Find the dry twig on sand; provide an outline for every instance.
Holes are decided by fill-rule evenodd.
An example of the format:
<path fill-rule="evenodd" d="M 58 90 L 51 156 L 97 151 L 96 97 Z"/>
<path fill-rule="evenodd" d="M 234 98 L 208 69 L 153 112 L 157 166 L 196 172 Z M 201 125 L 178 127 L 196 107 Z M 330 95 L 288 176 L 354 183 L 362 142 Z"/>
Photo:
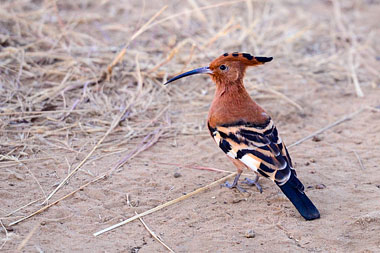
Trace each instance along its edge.
<path fill-rule="evenodd" d="M 130 159 L 152 146 L 155 142 L 157 142 L 162 132 L 158 131 L 156 131 L 152 134 L 153 133 L 149 133 L 147 136 L 138 147 L 132 153 L 128 153 L 126 157 L 122 158 L 116 165 L 99 176 L 83 185 L 75 190 L 53 202 L 30 214 L 9 224 L 9 226 L 11 226 L 15 225 L 36 215 L 43 212 L 63 200 L 71 196 L 77 192 L 83 189 L 89 185 L 98 181 L 108 176 L 109 175 L 118 168 L 122 166 L 124 164 Z M 151 139 L 147 138 L 150 137 Z"/>
<path fill-rule="evenodd" d="M 65 179 L 61 181 L 61 182 L 49 195 L 45 200 L 44 202 L 47 202 L 63 185 L 80 169 L 86 162 L 96 150 L 99 146 L 113 130 L 119 123 L 122 118 L 125 114 L 128 109 L 126 106 L 125 109 L 119 115 L 112 123 L 110 127 L 104 135 L 91 150 L 83 160 L 67 175 Z"/>
<path fill-rule="evenodd" d="M 155 239 L 166 248 L 169 252 L 173 252 L 174 253 L 174 252 L 168 245 L 164 243 L 160 237 L 156 235 L 156 233 L 150 229 L 141 217 L 139 217 L 140 222 L 143 224 L 147 231 L 151 234 L 154 239 Z M 139 215 L 137 214 L 139 213 L 135 212 L 136 215 Z"/>
<path fill-rule="evenodd" d="M 340 119 L 324 127 L 305 137 L 289 145 L 288 148 L 298 145 L 305 141 L 310 139 L 315 136 L 324 132 L 346 121 L 351 119 L 358 114 L 364 111 L 368 107 L 363 107 L 355 112 L 344 116 Z"/>
<path fill-rule="evenodd" d="M 236 176 L 236 173 L 231 173 L 231 174 L 224 177 L 218 180 L 217 180 L 210 184 L 200 188 L 196 190 L 178 198 L 170 201 L 151 209 L 139 214 L 121 222 L 99 231 L 93 234 L 94 236 L 98 236 L 104 233 L 126 224 L 134 220 L 144 216 L 155 212 L 169 206 L 184 200 L 204 191 L 209 188 L 219 184 L 234 176 Z"/>
<path fill-rule="evenodd" d="M 19 245 L 17 248 L 17 251 L 21 252 L 21 251 L 25 246 L 30 239 L 36 231 L 38 229 L 39 225 L 40 224 L 38 224 L 34 226 L 27 235 L 24 239 Z"/>

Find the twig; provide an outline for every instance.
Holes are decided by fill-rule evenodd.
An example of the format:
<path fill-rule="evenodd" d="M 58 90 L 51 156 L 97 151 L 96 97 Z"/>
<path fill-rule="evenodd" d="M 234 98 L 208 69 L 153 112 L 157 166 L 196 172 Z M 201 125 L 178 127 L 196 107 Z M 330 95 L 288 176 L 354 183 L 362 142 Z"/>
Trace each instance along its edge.
<path fill-rule="evenodd" d="M 20 244 L 17 248 L 17 251 L 21 252 L 21 251 L 24 247 L 26 244 L 30 239 L 33 235 L 39 226 L 39 224 L 35 225 L 25 238 Z"/>
<path fill-rule="evenodd" d="M 352 37 L 354 36 L 349 36 L 349 32 L 347 28 L 345 26 L 343 22 L 343 18 L 341 10 L 340 2 L 337 0 L 333 0 L 332 3 L 333 3 L 333 7 L 335 18 L 336 23 L 340 31 L 342 32 L 345 39 L 350 39 L 352 44 L 356 44 L 356 39 Z M 351 46 L 348 53 L 348 64 L 349 70 L 355 89 L 356 93 L 358 97 L 363 97 L 364 95 L 362 90 L 360 86 L 356 71 L 354 64 L 354 55 L 355 47 Z"/>
<path fill-rule="evenodd" d="M 33 162 L 37 161 L 53 159 L 54 158 L 48 157 L 44 157 L 42 158 L 25 159 L 19 160 L 19 161 L 23 163 L 28 162 Z M 14 165 L 16 165 L 18 162 L 11 160 L 13 161 L 1 161 L 1 160 L 0 158 L 1 163 L 0 168 L 3 168 L 8 167 Z M 21 144 L 20 145 L 21 147 Z"/>
<path fill-rule="evenodd" d="M 205 23 L 207 23 L 207 19 L 205 15 L 199 10 L 199 7 L 196 1 L 194 0 L 188 0 L 189 3 L 194 9 L 196 17 L 202 22 Z"/>
<path fill-rule="evenodd" d="M 174 163 L 158 162 L 157 163 L 157 164 L 170 165 L 180 167 L 187 168 L 191 168 L 201 170 L 205 170 L 217 172 L 226 173 L 233 173 L 233 172 L 225 170 L 218 169 L 214 168 L 201 166 L 191 165 L 183 165 Z"/>
<path fill-rule="evenodd" d="M 361 159 L 357 152 L 354 150 L 351 151 L 355 154 L 355 155 L 357 159 L 362 170 L 365 170 L 365 167 L 364 167 Z"/>
<path fill-rule="evenodd" d="M 106 78 L 108 81 L 112 73 L 113 68 L 120 62 L 126 53 L 128 51 L 126 51 L 131 42 L 141 34 L 147 30 L 149 29 L 149 25 L 160 15 L 162 14 L 162 12 L 168 7 L 167 5 L 163 7 L 141 27 L 138 31 L 134 33 L 127 43 L 125 45 L 121 51 L 119 52 L 110 65 L 108 65 L 106 74 Z"/>
<path fill-rule="evenodd" d="M 27 204 L 20 207 L 16 209 L 5 215 L 5 217 L 11 216 L 12 215 L 18 211 L 27 207 L 30 205 L 31 205 L 45 198 L 46 197 L 42 197 L 40 198 L 35 200 L 28 203 Z"/>
<path fill-rule="evenodd" d="M 154 238 L 160 243 L 167 249 L 170 251 L 168 252 L 172 252 L 174 253 L 174 251 L 167 245 L 162 241 L 160 237 L 157 236 L 155 232 L 150 229 L 141 217 L 139 217 L 139 219 L 146 229 L 153 237 Z M 136 212 L 135 210 L 135 214 L 138 215 L 140 215 Z"/>
<path fill-rule="evenodd" d="M 123 158 L 122 161 L 118 162 L 117 164 L 114 168 L 107 171 L 102 174 L 91 181 L 83 185 L 77 189 L 73 191 L 59 199 L 36 211 L 27 216 L 24 217 L 9 224 L 9 226 L 12 226 L 17 224 L 38 214 L 41 213 L 59 202 L 67 198 L 91 184 L 94 183 L 108 175 L 114 170 L 120 167 L 121 166 L 128 160 L 140 153 L 148 148 L 153 145 L 153 141 L 147 141 L 148 145 L 146 144 L 132 155 L 127 158 L 127 159 Z M 153 136 L 153 140 L 157 141 L 159 139 L 155 136 Z"/>
<path fill-rule="evenodd" d="M 110 127 L 105 134 L 92 149 L 82 161 L 77 165 L 75 169 L 71 171 L 61 183 L 53 190 L 45 200 L 44 203 L 50 199 L 69 179 L 83 166 L 88 159 L 96 150 L 99 146 L 112 131 L 118 124 L 123 116 L 126 112 L 128 109 L 128 107 L 125 107 L 121 114 L 113 121 Z"/>
<path fill-rule="evenodd" d="M 0 247 L 0 251 L 2 249 L 8 240 L 8 232 L 4 225 L 3 226 L 2 220 L 0 220 L 0 224 L 5 233 L 6 237 L 4 240 L 4 241 Z"/>
<path fill-rule="evenodd" d="M 42 193 L 46 198 L 46 194 L 44 190 L 38 180 L 33 173 L 29 168 L 28 166 L 27 166 L 16 158 L 11 156 L 6 156 L 0 155 L 0 158 L 4 159 L 11 160 L 18 163 L 20 165 L 21 165 L 26 168 L 26 169 L 29 173 L 33 179 L 37 184 L 42 192 Z"/>
<path fill-rule="evenodd" d="M 204 50 L 209 47 L 216 41 L 220 38 L 220 37 L 225 36 L 232 31 L 242 27 L 239 25 L 241 24 L 235 24 L 234 26 L 235 21 L 233 16 L 226 25 L 218 32 L 203 45 L 202 45 L 201 49 Z"/>
<path fill-rule="evenodd" d="M 57 200 L 53 202 L 34 212 L 29 215 L 24 217 L 9 224 L 9 226 L 11 226 L 15 225 L 40 213 L 46 210 L 52 206 L 65 199 L 69 197 L 79 191 L 83 189 L 90 184 L 95 182 L 99 180 L 105 176 L 105 174 L 102 174 L 102 175 L 87 183 L 83 185 L 77 189 L 64 196 Z"/>
<path fill-rule="evenodd" d="M 64 113 L 71 112 L 71 113 L 75 112 L 79 113 L 80 112 L 88 112 L 91 110 L 85 109 L 70 110 L 66 109 L 67 110 L 63 110 L 47 111 L 33 111 L 15 112 L 8 112 L 0 113 L 0 116 L 6 116 L 17 115 L 34 114 L 45 114 L 60 113 Z"/>
<path fill-rule="evenodd" d="M 265 86 L 265 89 L 261 89 L 264 91 L 272 93 L 282 98 L 294 106 L 300 111 L 303 112 L 304 110 L 299 104 L 289 98 L 285 95 L 278 91 L 269 87 Z"/>
<path fill-rule="evenodd" d="M 148 73 L 154 72 L 158 69 L 166 64 L 172 60 L 174 56 L 178 53 L 181 48 L 187 44 L 191 44 L 194 45 L 194 41 L 192 39 L 188 38 L 184 39 L 184 40 L 177 44 L 177 46 L 170 51 L 167 56 L 166 59 L 157 64 L 152 68 L 149 71 L 148 69 Z"/>
<path fill-rule="evenodd" d="M 206 186 L 200 188 L 186 195 L 184 195 L 176 199 L 170 201 L 151 209 L 139 214 L 121 222 L 99 231 L 93 234 L 94 236 L 98 236 L 104 233 L 126 224 L 134 220 L 144 216 L 155 212 L 169 206 L 181 201 L 182 201 L 192 196 L 202 192 L 209 188 L 222 182 L 234 176 L 238 173 L 231 173 L 231 174 L 224 177 Z"/>
<path fill-rule="evenodd" d="M 161 128 L 158 132 L 157 129 L 151 133 L 148 134 L 141 142 L 139 146 L 135 148 L 136 149 L 129 153 L 123 158 L 110 170 L 110 174 L 122 166 L 129 160 L 138 155 L 138 154 L 152 146 L 155 142 L 156 143 L 162 134 L 163 132 Z M 147 141 L 149 137 L 151 137 L 152 135 L 152 138 L 148 141 Z"/>
<path fill-rule="evenodd" d="M 298 145 L 303 142 L 317 135 L 322 133 L 327 130 L 340 124 L 348 120 L 349 120 L 366 109 L 368 108 L 366 107 L 364 107 L 355 112 L 345 116 L 331 124 L 328 125 L 303 138 L 288 146 L 288 148 Z"/>
<path fill-rule="evenodd" d="M 351 77 L 354 84 L 355 90 L 358 97 L 363 97 L 364 95 L 359 83 L 359 82 L 355 68 L 354 63 L 354 55 L 353 57 L 354 51 L 353 53 L 354 49 L 352 47 L 349 52 L 348 60 L 349 68 L 350 66 Z"/>
<path fill-rule="evenodd" d="M 380 106 L 372 107 L 374 106 L 367 106 L 368 109 L 375 112 L 380 112 Z"/>
<path fill-rule="evenodd" d="M 205 10 L 219 7 L 229 5 L 231 5 L 245 1 L 247 0 L 237 0 L 235 1 L 226 1 L 216 4 L 209 5 L 198 8 L 195 8 L 190 10 L 186 10 L 175 14 L 165 18 L 159 20 L 153 23 L 145 29 L 149 29 L 157 25 L 167 21 L 175 18 L 182 17 L 187 14 L 193 13 L 194 12 L 198 12 L 202 10 Z"/>

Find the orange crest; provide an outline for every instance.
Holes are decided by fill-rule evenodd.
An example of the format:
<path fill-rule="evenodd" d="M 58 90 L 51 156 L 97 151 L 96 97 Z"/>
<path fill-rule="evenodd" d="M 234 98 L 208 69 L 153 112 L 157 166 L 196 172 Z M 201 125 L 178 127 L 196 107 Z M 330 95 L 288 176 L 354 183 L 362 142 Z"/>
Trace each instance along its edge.
<path fill-rule="evenodd" d="M 213 80 L 217 83 L 226 83 L 235 82 L 241 80 L 244 76 L 246 68 L 250 66 L 260 65 L 270 61 L 274 58 L 272 57 L 255 57 L 247 53 L 239 53 L 235 52 L 230 54 L 226 53 L 212 61 L 209 66 L 196 69 L 186 72 L 172 78 L 165 83 L 165 85 L 172 82 L 184 77 L 196 74 L 209 74 Z"/>
<path fill-rule="evenodd" d="M 272 60 L 274 58 L 272 57 L 255 57 L 250 54 L 246 53 L 241 53 L 235 52 L 233 53 L 226 53 L 217 58 L 210 63 L 210 68 L 212 67 L 216 67 L 227 62 L 229 62 L 238 61 L 242 63 L 246 66 L 253 66 L 263 64 Z"/>

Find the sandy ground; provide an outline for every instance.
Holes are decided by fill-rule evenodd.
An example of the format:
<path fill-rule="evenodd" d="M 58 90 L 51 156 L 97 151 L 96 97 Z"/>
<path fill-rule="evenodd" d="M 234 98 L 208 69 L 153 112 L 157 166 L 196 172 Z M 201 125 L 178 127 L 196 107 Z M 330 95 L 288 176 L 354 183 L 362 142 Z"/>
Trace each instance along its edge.
<path fill-rule="evenodd" d="M 314 63 L 310 65 L 295 61 L 289 62 L 284 55 L 276 60 L 272 63 L 248 71 L 246 81 L 249 92 L 272 116 L 284 141 L 288 145 L 346 116 L 365 108 L 353 117 L 298 145 L 292 146 L 289 150 L 299 177 L 306 187 L 306 192 L 321 212 L 321 219 L 306 222 L 271 181 L 263 178 L 259 180 L 264 190 L 261 195 L 254 187 L 247 187 L 247 194 L 216 186 L 185 200 L 144 217 L 146 223 L 174 252 L 380 252 L 380 114 L 379 110 L 380 100 L 379 80 L 363 76 L 362 66 L 359 75 L 364 97 L 357 97 L 352 82 L 346 80 L 347 74 L 339 75 Z M 232 164 L 216 146 L 206 130 L 205 120 L 214 89 L 213 85 L 207 77 L 193 77 L 160 90 L 163 100 L 151 105 L 158 108 L 158 104 L 169 105 L 159 122 L 170 125 L 167 134 L 163 133 L 154 145 L 133 158 L 109 176 L 94 183 L 41 213 L 14 226 L 8 226 L 12 222 L 41 208 L 41 200 L 8 216 L 7 214 L 51 192 L 78 163 L 83 160 L 102 135 L 87 133 L 85 138 L 70 132 L 51 139 L 31 133 L 39 142 L 22 150 L 10 144 L 22 134 L 11 135 L 8 130 L 24 130 L 46 121 L 54 127 L 55 120 L 44 116 L 27 122 L 2 126 L 3 136 L 2 155 L 12 153 L 12 149 L 29 154 L 18 159 L 34 158 L 22 164 L 12 163 L 6 159 L 0 162 L 0 219 L 7 232 L 0 231 L 1 252 L 14 252 L 22 244 L 22 252 L 165 252 L 168 251 L 152 237 L 139 220 L 134 221 L 97 237 L 93 233 L 133 216 L 209 184 L 228 174 L 211 171 L 197 170 L 196 165 L 234 171 Z M 138 136 L 127 143 L 119 143 L 126 135 L 128 121 L 120 123 L 89 160 L 52 199 L 53 201 L 76 189 L 112 167 L 138 145 L 146 134 Z M 363 34 L 378 26 L 380 5 L 374 1 L 365 1 L 366 5 L 357 7 L 365 18 L 361 22 Z M 115 79 L 108 87 L 114 91 L 105 94 L 111 99 L 122 97 L 128 79 Z M 311 15 L 321 14 L 332 5 L 323 0 L 319 6 L 298 3 L 298 10 L 303 10 Z M 291 44 L 289 57 L 307 54 L 308 36 L 298 39 L 303 43 Z M 71 116 L 65 121 L 66 125 L 98 117 L 107 117 L 107 111 L 87 114 L 85 118 Z M 132 118 L 130 122 L 150 122 L 160 110 L 151 109 L 141 116 Z M 301 110 L 285 99 L 263 91 L 264 87 L 271 87 L 299 105 Z M 209 59 L 199 58 L 187 68 L 196 68 L 207 64 Z M 107 89 L 107 85 L 91 87 L 88 92 L 98 94 Z M 175 73 L 181 69 L 180 65 L 173 64 L 168 71 Z M 258 89 L 255 83 L 259 78 L 267 85 Z M 107 151 L 117 142 L 120 152 Z M 297 1 L 287 1 L 285 6 L 292 9 Z M 208 55 L 211 60 L 228 49 Z M 245 236 L 251 229 L 254 233 L 253 239 Z M 380 50 L 375 48 L 373 57 L 379 57 Z M 319 41 L 319 37 L 311 33 L 312 41 Z M 372 35 L 378 45 L 380 39 Z M 1 116 L 5 123 L 9 116 Z M 334 65 L 334 58 L 329 60 L 329 64 Z M 108 118 L 107 127 L 113 118 Z"/>

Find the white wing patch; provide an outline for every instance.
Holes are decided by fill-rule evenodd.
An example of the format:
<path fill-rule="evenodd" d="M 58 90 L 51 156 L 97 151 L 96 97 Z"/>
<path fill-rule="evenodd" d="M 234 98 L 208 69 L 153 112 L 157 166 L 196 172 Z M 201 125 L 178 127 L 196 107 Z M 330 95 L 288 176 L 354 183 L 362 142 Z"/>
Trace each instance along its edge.
<path fill-rule="evenodd" d="M 260 165 L 260 162 L 255 159 L 248 154 L 245 155 L 239 159 L 241 161 L 249 168 L 256 172 L 257 172 L 258 169 Z"/>

